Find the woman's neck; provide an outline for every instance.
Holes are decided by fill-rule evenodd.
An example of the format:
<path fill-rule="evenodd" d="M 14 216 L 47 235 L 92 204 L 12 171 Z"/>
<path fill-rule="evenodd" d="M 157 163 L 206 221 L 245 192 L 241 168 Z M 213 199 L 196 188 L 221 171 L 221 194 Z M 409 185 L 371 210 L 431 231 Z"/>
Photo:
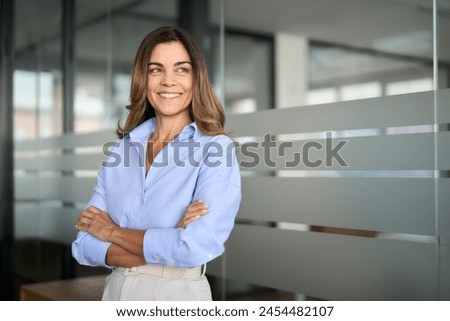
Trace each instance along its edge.
<path fill-rule="evenodd" d="M 155 131 L 152 136 L 152 140 L 157 141 L 171 141 L 182 131 L 185 126 L 189 125 L 192 121 L 189 116 L 181 115 L 176 115 L 169 117 L 161 117 L 156 114 L 156 127 Z"/>

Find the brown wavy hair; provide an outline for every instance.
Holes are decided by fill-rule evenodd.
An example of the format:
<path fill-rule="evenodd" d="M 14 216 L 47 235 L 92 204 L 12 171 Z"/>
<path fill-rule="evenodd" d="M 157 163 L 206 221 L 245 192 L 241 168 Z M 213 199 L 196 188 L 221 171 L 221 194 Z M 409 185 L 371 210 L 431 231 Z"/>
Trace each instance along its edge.
<path fill-rule="evenodd" d="M 197 126 L 203 134 L 212 135 L 224 134 L 225 115 L 222 106 L 215 93 L 210 82 L 204 58 L 199 47 L 192 37 L 184 30 L 177 27 L 163 26 L 149 33 L 142 41 L 137 52 L 132 72 L 130 95 L 130 104 L 125 107 L 128 109 L 128 115 L 124 126 L 122 128 L 119 122 L 116 132 L 119 138 L 123 138 L 129 132 L 150 118 L 155 116 L 155 110 L 147 98 L 147 87 L 148 69 L 147 65 L 151 54 L 156 45 L 163 43 L 176 42 L 180 42 L 184 47 L 188 53 L 191 60 L 193 71 L 193 95 L 192 100 L 188 108 L 191 119 L 196 122 Z"/>

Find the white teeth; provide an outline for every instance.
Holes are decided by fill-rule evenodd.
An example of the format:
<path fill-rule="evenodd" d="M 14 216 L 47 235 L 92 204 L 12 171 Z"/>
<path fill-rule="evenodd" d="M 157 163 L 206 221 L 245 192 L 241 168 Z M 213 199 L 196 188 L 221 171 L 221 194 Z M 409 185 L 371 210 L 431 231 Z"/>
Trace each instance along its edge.
<path fill-rule="evenodd" d="M 163 97 L 164 98 L 170 99 L 179 97 L 181 95 L 178 93 L 160 93 L 159 95 Z"/>

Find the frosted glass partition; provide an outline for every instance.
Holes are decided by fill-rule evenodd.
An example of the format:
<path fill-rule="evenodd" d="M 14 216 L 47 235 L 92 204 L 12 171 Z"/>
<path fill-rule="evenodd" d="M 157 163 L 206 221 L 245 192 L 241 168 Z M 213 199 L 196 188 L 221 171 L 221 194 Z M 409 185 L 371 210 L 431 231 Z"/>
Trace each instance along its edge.
<path fill-rule="evenodd" d="M 48 240 L 70 244 L 76 236 L 74 224 L 82 209 L 91 195 L 96 180 L 95 176 L 103 158 L 102 145 L 106 142 L 116 139 L 112 131 L 106 131 L 83 135 L 67 134 L 63 136 L 33 140 L 20 141 L 15 143 L 15 235 L 16 239 L 33 238 Z"/>
<path fill-rule="evenodd" d="M 445 88 L 450 88 L 450 17 L 448 13 L 450 6 L 450 1 L 446 0 L 435 0 L 435 19 L 434 23 L 435 27 L 434 37 L 435 47 L 435 87 L 438 89 L 435 94 L 436 121 L 439 125 L 440 134 L 437 141 L 437 164 L 439 171 L 437 202 L 437 231 L 439 238 L 439 244 L 438 258 L 439 266 L 439 289 L 440 299 L 445 300 L 450 300 L 450 218 L 449 210 L 450 206 L 450 147 L 449 127 L 450 121 L 450 90 Z"/>
<path fill-rule="evenodd" d="M 239 145 L 241 165 L 250 163 L 249 159 L 260 158 L 260 163 L 243 168 L 243 201 L 238 217 L 238 223 L 228 243 L 225 261 L 210 264 L 209 272 L 219 275 L 225 270 L 228 278 L 324 299 L 341 300 L 433 300 L 448 296 L 448 288 L 442 287 L 438 296 L 439 283 L 436 244 L 436 181 L 440 188 L 440 196 L 450 188 L 445 176 L 450 167 L 448 159 L 450 137 L 446 129 L 434 134 L 434 92 L 420 93 L 332 104 L 267 111 L 228 117 L 228 127 Z M 333 148 L 346 141 L 338 153 L 348 166 L 342 166 L 335 158 L 327 168 L 325 160 L 320 166 L 312 167 L 304 163 L 292 167 L 286 166 L 286 161 L 294 160 L 294 154 L 304 152 L 303 146 L 313 146 L 310 160 L 326 159 L 326 131 L 331 138 Z M 449 222 L 450 204 L 447 197 L 440 197 L 439 210 L 441 227 Z M 274 146 L 270 151 L 270 163 L 263 142 L 268 132 L 272 136 Z M 435 178 L 435 138 L 439 147 L 439 178 Z M 448 245 L 449 228 L 441 232 L 441 248 Z M 450 90 L 439 91 L 439 99 L 448 101 Z M 441 255 L 441 264 L 448 264 L 448 255 Z M 292 143 L 282 151 L 282 142 Z M 450 123 L 442 116 L 440 120 L 444 123 Z"/>
<path fill-rule="evenodd" d="M 438 150 L 438 179 L 434 167 L 433 92 L 414 94 L 316 106 L 264 111 L 242 115 L 228 115 L 227 127 L 237 143 L 242 172 L 243 199 L 236 226 L 227 244 L 226 256 L 210 264 L 208 274 L 298 293 L 302 293 L 319 298 L 337 300 L 432 300 L 449 297 L 448 288 L 442 283 L 447 277 L 438 275 L 437 261 L 443 266 L 449 266 L 450 214 L 450 181 L 448 177 L 450 137 L 445 125 L 436 135 Z M 102 159 L 101 145 L 115 137 L 111 131 L 67 136 L 16 143 L 16 237 L 37 237 L 70 243 L 75 235 L 73 223 L 90 194 L 95 181 L 95 173 Z M 331 134 L 333 147 L 344 141 L 343 147 L 337 152 L 347 166 L 340 166 L 334 157 L 331 166 L 308 167 L 304 164 L 293 167 L 286 166 L 285 161 L 294 159 L 294 153 L 305 151 L 301 147 L 309 143 L 327 144 L 325 136 Z M 269 131 L 274 145 L 270 152 L 271 165 L 262 147 L 264 137 Z M 450 90 L 440 90 L 438 94 L 440 106 L 449 105 Z M 439 113 L 441 125 L 450 124 L 450 114 L 446 108 L 440 108 Z M 261 157 L 259 166 L 241 166 L 249 161 L 249 155 Z M 440 223 L 440 254 L 438 260 L 436 224 Z M 279 146 L 284 142 L 293 142 L 283 155 Z M 325 154 L 308 154 L 311 160 L 326 158 Z M 436 220 L 436 198 L 438 203 L 439 221 Z M 438 199 L 435 192 L 436 183 L 439 188 Z M 320 145 L 312 145 L 317 153 Z M 257 142 L 260 147 L 248 148 Z"/>

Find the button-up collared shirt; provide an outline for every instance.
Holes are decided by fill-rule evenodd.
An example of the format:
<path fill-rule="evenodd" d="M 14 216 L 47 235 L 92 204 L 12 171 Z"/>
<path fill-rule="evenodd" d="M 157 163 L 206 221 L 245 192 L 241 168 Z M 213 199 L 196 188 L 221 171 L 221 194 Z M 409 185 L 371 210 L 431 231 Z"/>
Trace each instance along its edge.
<path fill-rule="evenodd" d="M 147 143 L 150 136 L 155 130 L 155 119 L 152 118 L 143 123 L 119 140 L 111 144 L 110 152 L 99 170 L 93 194 L 86 207 L 94 206 L 108 213 L 114 222 L 122 228 L 144 230 L 143 253 L 146 262 L 181 267 L 190 267 L 199 266 L 221 255 L 224 251 L 224 244 L 232 230 L 241 199 L 240 174 L 233 141 L 225 135 L 206 136 L 197 127 L 195 122 L 185 127 L 177 138 L 164 147 L 155 158 L 147 174 L 146 168 Z M 72 245 L 73 256 L 81 265 L 109 267 L 105 261 L 106 253 L 111 243 L 99 240 L 90 234 L 80 231 Z M 201 198 L 209 206 L 207 214 L 192 222 L 184 228 L 176 228 L 188 205 Z"/>

